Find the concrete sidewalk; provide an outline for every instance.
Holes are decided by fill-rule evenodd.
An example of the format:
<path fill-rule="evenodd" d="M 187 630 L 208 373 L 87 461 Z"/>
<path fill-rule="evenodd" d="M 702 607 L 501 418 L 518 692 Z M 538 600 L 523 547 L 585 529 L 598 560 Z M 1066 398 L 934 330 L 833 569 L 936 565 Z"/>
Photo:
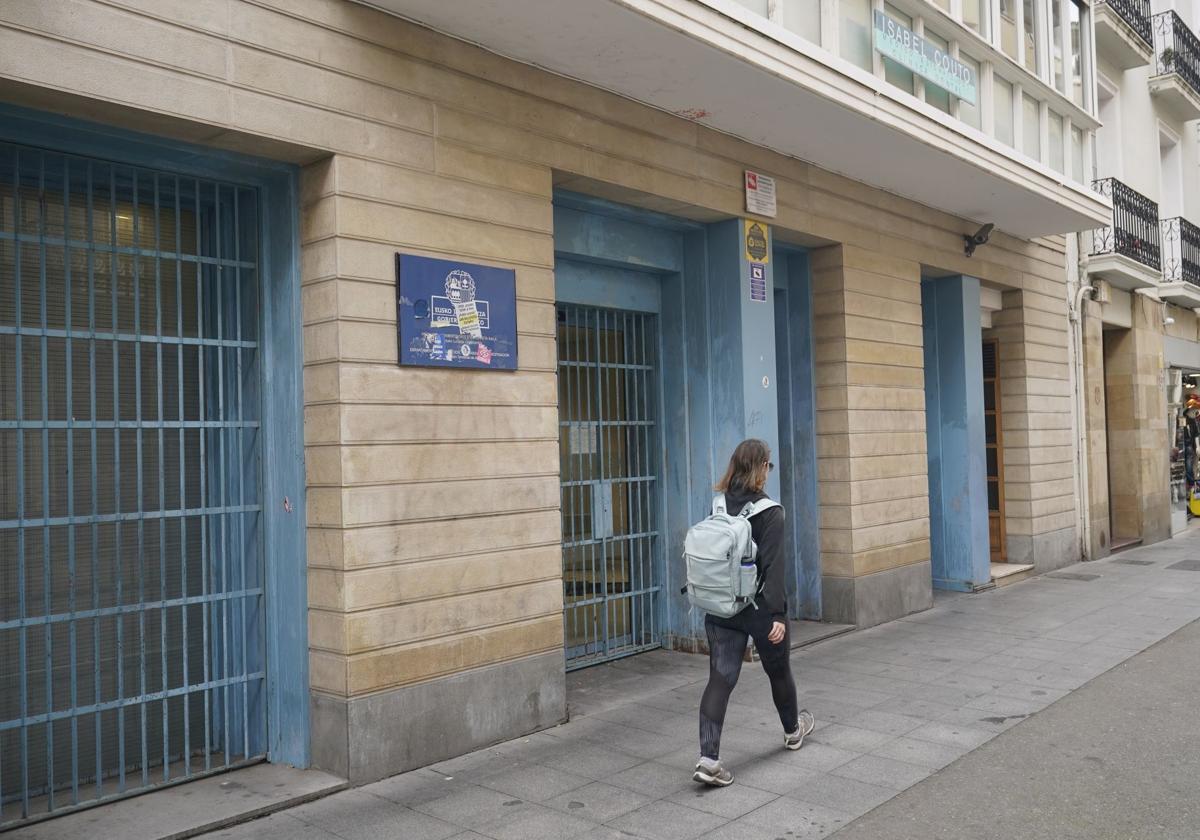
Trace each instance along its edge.
<path fill-rule="evenodd" d="M 700 790 L 689 779 L 698 752 L 696 711 L 708 668 L 705 658 L 659 651 L 570 675 L 571 722 L 555 729 L 327 798 L 210 836 L 291 840 L 355 840 L 383 837 L 519 840 L 638 837 L 662 840 L 709 838 L 823 838 L 1200 616 L 1200 532 L 982 594 L 940 596 L 932 610 L 897 622 L 833 639 L 793 655 L 802 702 L 818 716 L 818 730 L 800 753 L 785 753 L 766 680 L 758 666 L 747 665 L 729 711 L 722 755 L 737 783 L 725 790 Z"/>

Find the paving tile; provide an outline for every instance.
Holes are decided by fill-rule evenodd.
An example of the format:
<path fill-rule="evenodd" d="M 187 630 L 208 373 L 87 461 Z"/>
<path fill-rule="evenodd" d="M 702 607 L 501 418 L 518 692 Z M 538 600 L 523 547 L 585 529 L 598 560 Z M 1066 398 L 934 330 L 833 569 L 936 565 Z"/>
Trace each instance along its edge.
<path fill-rule="evenodd" d="M 879 710 L 868 710 L 844 723 L 845 725 L 889 735 L 901 735 L 922 725 L 927 721 L 921 719 Z"/>
<path fill-rule="evenodd" d="M 978 730 L 984 730 L 997 734 L 1009 729 L 1028 718 L 1029 714 L 1007 715 L 999 715 L 983 710 L 965 707 L 957 710 L 939 722 L 943 724 L 958 725 Z M 915 737 L 920 730 L 915 730 L 910 735 Z"/>
<path fill-rule="evenodd" d="M 731 820 L 742 816 L 778 798 L 778 794 L 754 788 L 739 778 L 736 784 L 725 788 L 717 788 L 699 785 L 679 792 L 668 798 L 669 801 Z"/>
<path fill-rule="evenodd" d="M 495 820 L 510 808 L 526 807 L 526 803 L 510 794 L 471 784 L 440 799 L 414 805 L 414 809 L 444 821 L 458 825 L 464 828 L 472 828 Z"/>
<path fill-rule="evenodd" d="M 360 791 L 384 798 L 404 806 L 413 807 L 420 804 L 444 797 L 453 792 L 471 787 L 471 783 L 458 778 L 451 778 L 428 769 L 422 769 L 391 777 L 359 788 Z"/>
<path fill-rule="evenodd" d="M 902 697 L 888 704 L 887 709 L 893 713 L 919 718 L 927 722 L 936 721 L 955 710 L 956 706 L 925 699 L 906 697 Z"/>
<path fill-rule="evenodd" d="M 593 783 L 561 795 L 543 803 L 547 806 L 574 816 L 596 822 L 603 823 L 644 806 L 652 801 L 650 797 L 622 788 L 600 782 Z"/>
<path fill-rule="evenodd" d="M 823 837 L 845 826 L 853 817 L 848 814 L 815 804 L 787 797 L 782 797 L 748 814 L 741 819 L 757 825 L 771 837 L 782 836 L 806 838 L 813 837 Z"/>
<path fill-rule="evenodd" d="M 515 765 L 478 781 L 483 786 L 531 802 L 541 802 L 588 784 L 592 780 L 584 776 L 540 765 Z"/>
<path fill-rule="evenodd" d="M 816 772 L 802 767 L 798 764 L 774 758 L 760 757 L 753 760 L 741 763 L 726 763 L 725 766 L 734 774 L 735 784 L 742 784 L 772 793 L 781 794 L 791 789 Z"/>
<path fill-rule="evenodd" d="M 695 784 L 691 778 L 696 758 L 694 754 L 690 762 L 686 767 L 669 765 L 655 761 L 648 761 L 617 773 L 604 781 L 609 784 L 640 793 L 654 799 L 662 798 Z"/>
<path fill-rule="evenodd" d="M 930 741 L 906 737 L 900 737 L 875 750 L 872 754 L 913 764 L 935 770 L 941 769 L 967 753 L 973 748 L 941 744 Z"/>
<path fill-rule="evenodd" d="M 725 818 L 666 801 L 657 801 L 609 822 L 606 826 L 653 840 L 691 840 L 708 834 L 728 822 Z"/>
<path fill-rule="evenodd" d="M 1019 683 L 1009 683 L 1001 685 L 994 693 L 1001 696 L 1031 700 L 1039 703 L 1044 702 L 1048 704 L 1056 701 L 1067 695 L 1070 691 L 1043 686 L 1032 685 Z"/>
<path fill-rule="evenodd" d="M 486 749 L 471 753 L 433 765 L 429 769 L 448 777 L 469 781 L 492 775 L 507 766 L 511 766 L 513 762 L 512 758 L 492 749 Z"/>
<path fill-rule="evenodd" d="M 904 790 L 930 775 L 932 770 L 896 760 L 875 755 L 867 755 L 847 763 L 830 772 L 834 775 L 884 787 L 888 787 L 898 790 Z"/>
<path fill-rule="evenodd" d="M 336 836 L 319 827 L 304 822 L 286 813 L 277 813 L 266 817 L 237 825 L 204 836 L 213 840 L 337 840 Z"/>
<path fill-rule="evenodd" d="M 428 840 L 442 840 L 462 831 L 462 827 L 454 825 L 359 790 L 351 790 L 292 809 L 289 814 L 304 822 L 317 826 L 344 840 L 374 840 L 399 836 L 428 838 Z"/>
<path fill-rule="evenodd" d="M 812 740 L 806 739 L 803 746 L 799 751 L 782 753 L 774 759 L 781 763 L 785 763 L 796 768 L 816 772 L 826 772 L 857 757 L 862 753 L 856 751 L 835 747 Z"/>
<path fill-rule="evenodd" d="M 607 826 L 599 826 L 580 836 L 578 840 L 628 840 L 637 835 L 632 835 Z"/>
<path fill-rule="evenodd" d="M 1028 715 L 1039 711 L 1051 702 L 1042 698 L 1019 698 L 1006 696 L 993 692 L 973 699 L 966 704 L 965 708 L 981 710 L 997 716 L 1005 716 Z"/>
<path fill-rule="evenodd" d="M 497 820 L 476 828 L 475 831 L 495 840 L 566 840 L 585 834 L 596 827 L 596 823 L 538 805 L 530 805 L 511 814 L 502 816 Z M 398 835 L 394 837 L 420 837 L 421 835 Z"/>
<path fill-rule="evenodd" d="M 897 790 L 838 776 L 823 774 L 807 780 L 795 789 L 787 794 L 788 797 L 834 810 L 856 818 L 897 795 Z"/>
<path fill-rule="evenodd" d="M 824 726 L 818 726 L 817 730 L 809 737 L 814 741 L 831 746 L 858 752 L 866 752 L 879 746 L 894 737 L 888 734 L 842 724 L 832 724 Z"/>
<path fill-rule="evenodd" d="M 561 754 L 544 760 L 542 764 L 551 768 L 595 780 L 603 780 L 621 771 L 642 763 L 645 759 L 619 752 L 589 742 L 579 745 L 575 745 Z"/>

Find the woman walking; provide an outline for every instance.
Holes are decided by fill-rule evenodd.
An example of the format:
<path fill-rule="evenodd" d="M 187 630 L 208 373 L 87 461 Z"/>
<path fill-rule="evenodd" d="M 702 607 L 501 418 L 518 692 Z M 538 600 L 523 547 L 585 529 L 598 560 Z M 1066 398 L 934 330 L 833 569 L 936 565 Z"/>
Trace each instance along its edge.
<path fill-rule="evenodd" d="M 720 764 L 719 753 L 721 734 L 729 700 L 740 674 L 748 638 L 752 638 L 770 682 L 773 700 L 783 727 L 785 749 L 798 750 L 815 726 L 814 716 L 806 710 L 798 710 L 797 694 L 790 666 L 790 647 L 785 588 L 787 558 L 784 554 L 784 510 L 776 504 L 751 517 L 751 531 L 757 550 L 758 593 L 753 603 L 728 619 L 706 614 L 705 627 L 710 653 L 710 676 L 699 708 L 700 758 L 692 778 L 696 781 L 715 786 L 727 786 L 733 782 L 732 774 Z M 725 509 L 735 515 L 753 503 L 768 498 L 763 490 L 772 467 L 769 445 L 758 439 L 747 439 L 738 445 L 717 488 L 725 496 Z"/>

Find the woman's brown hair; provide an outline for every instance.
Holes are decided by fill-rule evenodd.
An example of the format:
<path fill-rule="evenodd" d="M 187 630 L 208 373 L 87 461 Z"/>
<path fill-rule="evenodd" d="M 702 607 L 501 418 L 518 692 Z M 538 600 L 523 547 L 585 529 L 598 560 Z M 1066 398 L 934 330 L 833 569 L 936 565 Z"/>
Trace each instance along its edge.
<path fill-rule="evenodd" d="M 759 439 L 748 439 L 741 442 L 735 449 L 730 459 L 726 472 L 714 488 L 720 492 L 740 491 L 762 492 L 769 472 L 768 464 L 771 452 L 767 443 Z"/>

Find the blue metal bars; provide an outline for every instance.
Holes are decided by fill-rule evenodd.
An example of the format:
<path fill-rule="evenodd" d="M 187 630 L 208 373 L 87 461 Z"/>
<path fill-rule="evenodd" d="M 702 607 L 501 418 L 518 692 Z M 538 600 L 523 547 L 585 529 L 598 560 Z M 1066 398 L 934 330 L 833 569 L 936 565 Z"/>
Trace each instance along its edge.
<path fill-rule="evenodd" d="M 14 145 L 0 147 L 0 827 L 260 758 L 265 752 L 265 663 L 260 481 L 259 246 L 256 190 Z"/>
<path fill-rule="evenodd" d="M 658 340 L 654 315 L 562 304 L 558 308 L 559 409 L 565 641 L 569 668 L 577 668 L 655 647 L 661 643 L 657 605 L 661 584 L 660 540 L 657 522 L 660 461 L 657 448 Z"/>

